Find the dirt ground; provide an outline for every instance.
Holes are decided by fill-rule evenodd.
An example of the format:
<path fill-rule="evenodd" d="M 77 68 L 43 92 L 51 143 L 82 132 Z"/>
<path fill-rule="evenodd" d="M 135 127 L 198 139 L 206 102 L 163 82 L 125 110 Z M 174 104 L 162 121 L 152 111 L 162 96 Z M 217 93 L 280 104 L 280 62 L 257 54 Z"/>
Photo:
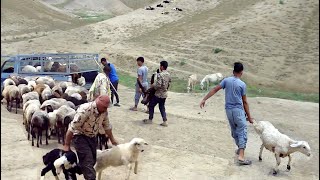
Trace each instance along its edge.
<path fill-rule="evenodd" d="M 167 107 L 169 127 L 160 127 L 161 117 L 157 108 L 153 125 L 145 125 L 140 121 L 148 116 L 143 111 L 144 106 L 140 106 L 138 112 L 133 112 L 128 110 L 133 103 L 134 91 L 121 86 L 119 91 L 121 99 L 121 107 L 111 107 L 109 111 L 114 134 L 120 143 L 128 142 L 135 137 L 144 138 L 149 144 L 145 152 L 141 153 L 138 174 L 131 174 L 131 179 L 142 180 L 150 179 L 154 180 L 167 179 L 177 180 L 212 179 L 307 179 L 319 179 L 319 104 L 267 98 L 248 98 L 253 117 L 259 120 L 269 120 L 282 132 L 295 139 L 308 141 L 312 149 L 312 156 L 308 157 L 300 153 L 293 153 L 292 170 L 286 173 L 287 159 L 282 159 L 279 176 L 274 178 L 270 171 L 275 164 L 275 159 L 272 153 L 264 150 L 262 163 L 257 160 L 261 141 L 250 124 L 248 130 L 248 142 L 246 154 L 247 158 L 253 161 L 252 165 L 245 167 L 237 166 L 234 162 L 234 154 L 235 146 L 231 137 L 223 106 L 224 102 L 223 92 L 219 92 L 214 98 L 209 100 L 206 107 L 201 110 L 198 105 L 203 95 L 199 94 L 188 94 L 170 93 L 167 102 Z M 41 169 L 44 168 L 42 161 L 42 156 L 53 148 L 62 147 L 55 139 L 49 140 L 49 145 L 43 145 L 39 148 L 31 146 L 31 142 L 27 140 L 27 134 L 23 128 L 21 111 L 15 114 L 6 110 L 5 105 L 1 105 L 1 177 L 5 179 L 20 180 L 33 180 L 39 178 Z M 125 166 L 104 170 L 103 179 L 119 180 L 125 177 Z M 46 179 L 54 180 L 53 174 L 48 173 Z M 82 175 L 79 179 L 83 179 Z"/>

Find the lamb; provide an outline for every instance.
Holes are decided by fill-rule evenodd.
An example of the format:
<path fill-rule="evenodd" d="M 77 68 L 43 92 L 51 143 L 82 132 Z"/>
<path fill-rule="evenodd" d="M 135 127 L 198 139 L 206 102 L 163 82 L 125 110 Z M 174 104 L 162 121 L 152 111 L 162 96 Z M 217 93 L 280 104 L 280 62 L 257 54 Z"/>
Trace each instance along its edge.
<path fill-rule="evenodd" d="M 25 65 L 27 66 L 23 67 L 21 71 L 25 73 L 34 73 L 39 71 L 34 67 L 30 65 Z"/>
<path fill-rule="evenodd" d="M 53 88 L 55 86 L 55 82 L 53 78 L 49 76 L 42 76 L 44 77 L 40 77 L 35 80 L 37 84 L 45 84 L 49 86 L 51 88 Z"/>
<path fill-rule="evenodd" d="M 21 96 L 19 90 L 20 89 L 16 86 L 14 85 L 9 85 L 7 86 L 6 86 L 2 92 L 2 96 L 6 99 L 7 103 L 7 109 L 10 113 L 12 111 L 13 103 L 14 99 L 15 100 L 16 106 L 16 115 L 17 113 L 18 104 L 20 107 Z M 10 110 L 9 108 L 10 105 Z"/>
<path fill-rule="evenodd" d="M 188 86 L 187 87 L 188 92 L 189 94 L 190 90 L 194 90 L 196 82 L 197 82 L 197 75 L 195 74 L 193 74 L 189 76 L 188 81 Z"/>
<path fill-rule="evenodd" d="M 65 91 L 65 93 L 69 95 L 70 96 L 75 93 L 78 93 L 83 92 L 88 93 L 88 90 L 85 88 L 81 86 L 75 85 L 77 86 L 68 86 Z"/>
<path fill-rule="evenodd" d="M 32 146 L 34 146 L 34 141 L 35 135 L 37 138 L 37 147 L 39 147 L 39 139 L 42 146 L 42 133 L 44 129 L 46 132 L 46 145 L 48 145 L 48 134 L 49 122 L 49 118 L 47 112 L 40 110 L 36 110 L 32 116 L 30 123 L 30 132 L 32 136 Z"/>
<path fill-rule="evenodd" d="M 205 81 L 207 85 L 207 91 L 209 88 L 210 82 L 213 83 L 221 81 L 223 79 L 223 75 L 220 73 L 216 73 L 214 74 L 210 74 L 205 76 L 202 80 L 200 84 L 201 90 L 203 90 L 204 86 Z"/>
<path fill-rule="evenodd" d="M 278 172 L 281 161 L 280 157 L 283 158 L 287 156 L 288 156 L 289 160 L 287 166 L 287 170 L 290 171 L 291 167 L 290 165 L 291 161 L 291 154 L 298 151 L 308 156 L 312 155 L 311 154 L 311 150 L 309 144 L 305 141 L 297 141 L 290 138 L 286 135 L 279 132 L 270 122 L 266 121 L 260 121 L 258 122 L 254 121 L 253 124 L 255 130 L 260 137 L 262 141 L 262 144 L 260 148 L 259 159 L 259 161 L 262 161 L 262 152 L 264 147 L 275 154 L 276 161 L 276 165 L 274 169 L 273 168 L 273 173 L 275 176 Z"/>
<path fill-rule="evenodd" d="M 144 151 L 144 145 L 148 145 L 148 144 L 144 139 L 138 138 L 133 138 L 129 143 L 121 144 L 114 146 L 110 149 L 102 150 L 104 151 L 98 150 L 97 151 L 97 158 L 95 166 L 94 165 L 95 170 L 98 174 L 98 180 L 101 180 L 102 171 L 108 167 L 111 166 L 117 166 L 126 165 L 127 167 L 126 179 L 129 180 L 130 174 L 132 167 L 133 163 L 135 164 L 134 171 L 135 174 L 137 174 L 138 160 L 139 153 Z"/>

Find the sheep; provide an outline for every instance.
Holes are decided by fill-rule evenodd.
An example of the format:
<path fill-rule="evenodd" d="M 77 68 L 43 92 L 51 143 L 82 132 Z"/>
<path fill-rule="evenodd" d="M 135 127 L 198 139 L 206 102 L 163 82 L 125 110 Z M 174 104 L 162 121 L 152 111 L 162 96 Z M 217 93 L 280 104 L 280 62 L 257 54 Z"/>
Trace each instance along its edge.
<path fill-rule="evenodd" d="M 102 150 L 97 150 L 97 154 L 96 163 L 94 167 L 95 170 L 98 174 L 98 180 L 101 180 L 102 171 L 108 167 L 111 166 L 117 166 L 126 165 L 127 167 L 126 180 L 129 180 L 130 174 L 130 172 L 132 168 L 133 163 L 135 164 L 134 171 L 135 174 L 137 174 L 138 160 L 139 153 L 144 151 L 144 145 L 148 145 L 148 144 L 144 139 L 138 138 L 133 138 L 129 143 L 121 144 L 114 146 L 110 149 L 105 150 L 101 151 Z"/>
<path fill-rule="evenodd" d="M 164 6 L 160 3 L 161 4 L 157 4 L 156 7 L 162 7 Z"/>
<path fill-rule="evenodd" d="M 174 8 L 173 9 L 173 10 L 178 11 L 182 11 L 182 9 L 176 7 Z"/>
<path fill-rule="evenodd" d="M 60 137 L 62 137 L 62 142 L 64 145 L 64 136 L 69 124 L 73 119 L 75 114 L 76 114 L 76 111 L 70 107 L 66 105 L 64 105 L 62 106 L 56 110 L 53 111 L 52 114 L 51 118 L 55 116 L 56 120 L 55 119 L 55 124 L 54 128 L 57 130 L 58 142 L 59 144 L 60 142 Z M 54 119 L 51 119 L 51 122 L 54 122 Z"/>
<path fill-rule="evenodd" d="M 35 100 L 31 103 L 32 100 L 30 100 L 30 102 L 26 107 L 24 112 L 23 113 L 23 122 L 28 133 L 28 141 L 30 138 L 30 125 L 31 119 L 33 115 L 36 111 L 40 110 L 40 102 L 37 100 Z"/>
<path fill-rule="evenodd" d="M 161 14 L 168 14 L 170 13 L 166 11 L 162 11 L 164 12 L 161 12 Z"/>
<path fill-rule="evenodd" d="M 42 92 L 41 95 L 42 101 L 49 100 L 51 97 L 52 99 L 53 94 L 51 88 L 50 87 L 46 87 Z"/>
<path fill-rule="evenodd" d="M 200 84 L 201 89 L 202 91 L 204 87 L 204 83 L 208 84 L 207 85 L 207 91 L 209 88 L 210 82 L 213 83 L 220 81 L 223 79 L 223 75 L 220 73 L 216 73 L 214 74 L 210 74 L 205 76 L 202 80 Z"/>
<path fill-rule="evenodd" d="M 104 128 L 101 126 L 99 126 L 99 131 L 97 135 L 97 145 L 101 151 L 103 148 L 104 145 L 106 150 L 107 148 L 108 150 L 108 139 L 109 139 L 106 134 Z"/>
<path fill-rule="evenodd" d="M 62 98 L 66 99 L 66 100 L 71 102 L 77 107 L 80 105 L 88 102 L 87 99 L 83 99 L 81 95 L 79 93 L 75 93 L 70 96 L 66 95 L 68 94 L 64 94 L 63 93 Z"/>
<path fill-rule="evenodd" d="M 35 67 L 37 71 L 37 72 L 41 72 L 42 67 L 41 66 L 37 66 Z"/>
<path fill-rule="evenodd" d="M 62 88 L 62 92 L 64 93 L 66 91 L 67 87 L 72 86 L 73 86 L 73 83 L 71 82 L 67 82 L 63 81 L 57 84 L 58 85 Z"/>
<path fill-rule="evenodd" d="M 150 6 L 146 7 L 145 6 L 145 10 L 153 10 L 156 9 Z"/>
<path fill-rule="evenodd" d="M 88 93 L 88 90 L 84 87 L 76 85 L 77 86 L 68 86 L 65 91 L 65 93 L 69 95 L 70 96 L 75 93 L 78 93 L 83 92 Z"/>
<path fill-rule="evenodd" d="M 16 87 L 16 83 L 10 78 L 8 78 L 3 81 L 3 86 L 4 88 L 9 85 L 15 85 Z"/>
<path fill-rule="evenodd" d="M 275 154 L 276 161 L 276 165 L 274 169 L 273 168 L 273 173 L 275 176 L 278 172 L 281 161 L 280 157 L 283 158 L 287 156 L 288 156 L 289 160 L 287 166 L 287 170 L 290 171 L 291 167 L 290 165 L 291 161 L 291 154 L 298 151 L 308 156 L 312 155 L 311 154 L 311 150 L 309 144 L 305 141 L 297 141 L 290 138 L 286 135 L 281 133 L 268 121 L 260 121 L 258 122 L 254 120 L 253 125 L 255 130 L 260 137 L 262 141 L 262 144 L 260 148 L 259 157 L 259 161 L 262 161 L 262 152 L 264 147 Z"/>
<path fill-rule="evenodd" d="M 48 76 L 42 76 L 44 77 L 40 77 L 35 80 L 37 84 L 45 84 L 49 86 L 51 88 L 53 88 L 55 86 L 55 82 L 53 78 Z"/>
<path fill-rule="evenodd" d="M 36 110 L 32 116 L 30 123 L 30 132 L 32 136 L 32 146 L 34 146 L 34 141 L 35 135 L 37 138 L 37 147 L 39 147 L 39 140 L 40 138 L 40 143 L 42 146 L 42 133 L 44 129 L 46 132 L 46 145 L 48 145 L 48 134 L 49 122 L 49 118 L 47 112 L 40 110 Z"/>
<path fill-rule="evenodd" d="M 76 109 L 76 106 L 71 102 L 61 98 L 52 98 L 52 99 L 44 101 L 40 107 L 40 109 L 45 110 L 47 110 L 47 112 L 52 112 L 52 111 L 57 109 L 63 105 L 66 105 L 72 108 L 72 109 Z"/>
<path fill-rule="evenodd" d="M 25 65 L 27 66 L 23 67 L 21 71 L 25 73 L 33 73 L 38 72 L 36 68 L 30 65 Z"/>
<path fill-rule="evenodd" d="M 27 82 L 29 83 L 27 84 L 31 91 L 33 91 L 34 90 L 36 86 L 36 82 L 32 80 Z"/>
<path fill-rule="evenodd" d="M 189 94 L 190 90 L 194 90 L 195 85 L 197 81 L 197 75 L 195 74 L 193 74 L 189 76 L 188 81 L 188 86 L 187 87 L 188 92 Z"/>
<path fill-rule="evenodd" d="M 170 3 L 170 1 L 166 0 L 164 0 L 163 3 Z"/>
<path fill-rule="evenodd" d="M 2 93 L 2 96 L 6 99 L 7 103 L 7 109 L 10 113 L 12 111 L 13 103 L 14 99 L 15 100 L 16 106 L 16 115 L 17 113 L 17 109 L 19 105 L 20 107 L 21 96 L 20 98 L 19 88 L 17 86 L 13 85 L 9 85 L 5 87 Z M 10 105 L 10 110 L 9 108 Z"/>
<path fill-rule="evenodd" d="M 46 61 L 44 65 L 44 72 L 49 72 L 51 69 L 54 62 L 52 61 L 52 57 L 46 57 Z"/>
<path fill-rule="evenodd" d="M 21 94 L 21 96 L 29 92 L 31 92 L 31 90 L 29 86 L 25 84 L 19 84 L 18 86 L 20 94 Z"/>
<path fill-rule="evenodd" d="M 27 93 L 22 95 L 23 105 L 24 106 L 26 102 L 28 102 L 30 100 L 39 100 L 39 94 L 36 92 L 29 92 Z M 22 109 L 25 110 L 25 108 Z"/>

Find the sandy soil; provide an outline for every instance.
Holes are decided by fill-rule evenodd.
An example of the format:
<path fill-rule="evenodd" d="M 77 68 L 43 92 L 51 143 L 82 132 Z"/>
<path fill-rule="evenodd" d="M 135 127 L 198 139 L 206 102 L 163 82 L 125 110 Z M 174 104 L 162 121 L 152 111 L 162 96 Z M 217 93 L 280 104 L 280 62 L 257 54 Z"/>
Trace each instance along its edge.
<path fill-rule="evenodd" d="M 298 153 L 293 154 L 292 168 L 291 172 L 285 172 L 287 159 L 282 159 L 279 177 L 273 177 L 270 172 L 275 163 L 274 156 L 268 151 L 264 151 L 262 163 L 258 161 L 258 153 L 261 142 L 253 128 L 249 124 L 248 137 L 247 157 L 254 162 L 250 167 L 239 167 L 234 162 L 234 152 L 235 146 L 231 137 L 223 106 L 224 102 L 223 92 L 218 93 L 216 97 L 210 100 L 205 108 L 201 110 L 198 105 L 202 95 L 170 93 L 167 102 L 167 108 L 169 123 L 167 128 L 159 126 L 161 119 L 157 108 L 153 125 L 145 125 L 141 123 L 142 119 L 147 118 L 147 114 L 143 113 L 143 106 L 139 106 L 140 112 L 133 112 L 128 110 L 133 102 L 133 90 L 121 86 L 119 91 L 122 107 L 110 107 L 110 119 L 114 128 L 114 134 L 120 143 L 126 142 L 135 137 L 144 138 L 150 145 L 141 155 L 138 175 L 132 174 L 131 178 L 144 180 L 149 179 L 171 179 L 178 180 L 185 179 L 258 179 L 306 179 L 319 179 L 319 173 L 319 109 L 319 104 L 267 98 L 249 98 L 250 107 L 254 117 L 259 120 L 269 120 L 282 132 L 298 140 L 307 140 L 312 148 L 312 156 L 308 157 Z M 58 144 L 56 139 L 50 140 L 48 146 L 44 145 L 39 148 L 31 146 L 31 142 L 27 140 L 26 133 L 22 126 L 22 118 L 21 111 L 16 114 L 8 112 L 3 104 L 1 110 L 1 177 L 5 179 L 28 179 L 33 180 L 39 178 L 41 169 L 44 167 L 42 163 L 42 156 L 51 149 L 62 146 Z M 125 172 L 125 167 L 106 169 L 103 174 L 104 179 L 120 180 L 124 178 Z M 48 173 L 46 177 L 53 180 L 52 174 Z M 182 103 L 181 99 L 188 99 Z"/>

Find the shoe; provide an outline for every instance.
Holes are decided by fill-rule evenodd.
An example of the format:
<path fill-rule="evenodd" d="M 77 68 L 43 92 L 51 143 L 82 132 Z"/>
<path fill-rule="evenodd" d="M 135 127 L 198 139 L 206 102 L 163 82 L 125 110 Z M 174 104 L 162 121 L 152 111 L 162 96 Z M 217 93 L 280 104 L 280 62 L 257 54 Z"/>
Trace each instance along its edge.
<path fill-rule="evenodd" d="M 249 160 L 239 160 L 238 158 L 238 164 L 241 165 L 250 165 L 253 163 Z"/>
<path fill-rule="evenodd" d="M 121 104 L 118 103 L 114 104 L 114 106 L 120 107 L 120 105 Z"/>
<path fill-rule="evenodd" d="M 168 124 L 165 120 L 164 122 L 159 125 L 162 126 L 167 127 L 168 125 Z"/>
<path fill-rule="evenodd" d="M 145 124 L 152 124 L 152 120 L 146 119 L 145 118 L 142 122 Z"/>

